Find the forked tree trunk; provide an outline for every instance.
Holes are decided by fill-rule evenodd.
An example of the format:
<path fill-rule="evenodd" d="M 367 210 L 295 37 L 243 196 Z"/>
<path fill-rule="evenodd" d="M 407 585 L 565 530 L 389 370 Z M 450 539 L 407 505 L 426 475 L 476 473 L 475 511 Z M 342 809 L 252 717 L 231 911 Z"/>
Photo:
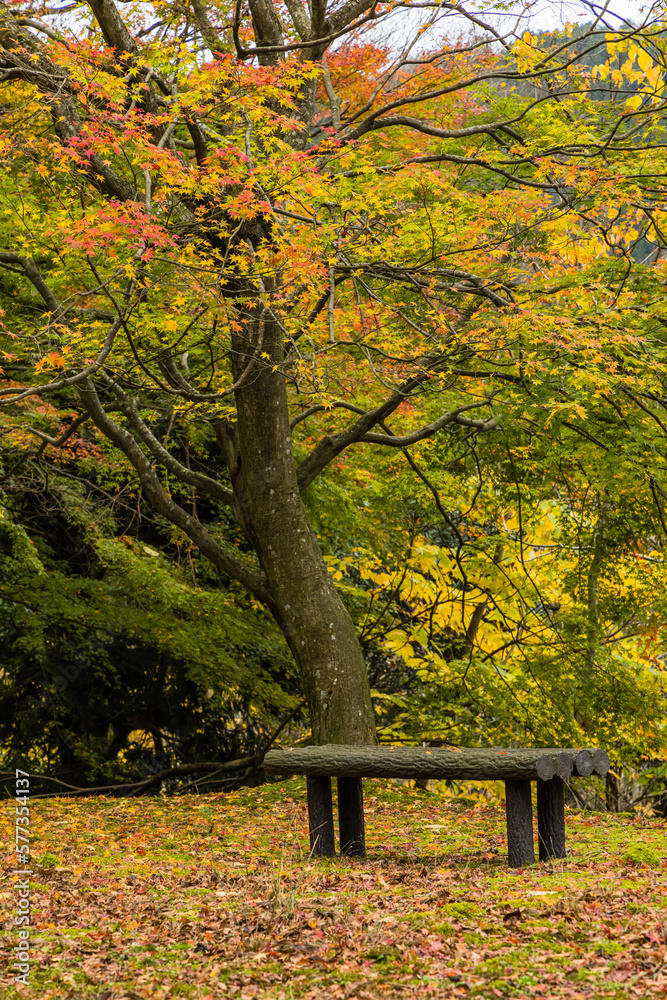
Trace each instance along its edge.
<path fill-rule="evenodd" d="M 273 367 L 283 365 L 282 331 L 270 320 L 264 326 L 261 350 L 270 357 L 259 361 L 237 391 L 238 469 L 230 470 L 242 518 L 268 580 L 274 616 L 286 638 L 297 662 L 308 704 L 315 743 L 375 744 L 376 738 L 367 670 L 354 625 L 334 586 L 299 492 L 292 450 L 285 376 Z M 234 379 L 240 378 L 257 347 L 257 325 L 249 338 L 236 337 L 233 346 Z"/>

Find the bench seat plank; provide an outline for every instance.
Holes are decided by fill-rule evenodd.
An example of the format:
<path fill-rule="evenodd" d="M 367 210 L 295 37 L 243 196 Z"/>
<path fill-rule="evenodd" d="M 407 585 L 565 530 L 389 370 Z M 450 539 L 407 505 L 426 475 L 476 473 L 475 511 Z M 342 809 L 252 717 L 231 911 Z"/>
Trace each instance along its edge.
<path fill-rule="evenodd" d="M 577 759 L 585 766 L 586 773 L 605 774 L 609 767 L 609 759 L 604 751 L 577 748 L 566 750 L 476 748 L 456 750 L 446 748 L 325 745 L 269 751 L 264 760 L 264 769 L 267 773 L 346 777 L 379 777 L 475 780 L 549 780 L 555 776 L 565 777 L 578 772 Z"/>

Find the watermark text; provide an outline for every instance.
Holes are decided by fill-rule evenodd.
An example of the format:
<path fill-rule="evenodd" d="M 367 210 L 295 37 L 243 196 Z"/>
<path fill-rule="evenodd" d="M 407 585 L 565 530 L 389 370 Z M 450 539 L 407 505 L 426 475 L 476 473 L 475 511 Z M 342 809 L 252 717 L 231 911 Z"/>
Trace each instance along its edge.
<path fill-rule="evenodd" d="M 17 929 L 18 940 L 14 950 L 15 958 L 13 965 L 16 982 L 28 985 L 30 966 L 30 876 L 33 872 L 30 868 L 30 836 L 29 773 L 16 769 L 16 813 L 15 820 L 17 869 L 12 873 L 20 877 L 15 881 L 16 897 L 14 924 Z"/>

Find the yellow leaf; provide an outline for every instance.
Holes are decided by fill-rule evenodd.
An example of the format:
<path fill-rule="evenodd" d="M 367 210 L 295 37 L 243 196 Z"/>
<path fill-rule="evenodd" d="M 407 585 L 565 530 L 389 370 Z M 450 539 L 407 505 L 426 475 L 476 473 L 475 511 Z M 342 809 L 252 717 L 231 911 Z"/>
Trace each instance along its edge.
<path fill-rule="evenodd" d="M 644 73 L 648 73 L 652 68 L 654 64 L 652 59 L 648 53 L 642 49 L 639 49 L 637 57 L 637 62 L 640 68 Z"/>

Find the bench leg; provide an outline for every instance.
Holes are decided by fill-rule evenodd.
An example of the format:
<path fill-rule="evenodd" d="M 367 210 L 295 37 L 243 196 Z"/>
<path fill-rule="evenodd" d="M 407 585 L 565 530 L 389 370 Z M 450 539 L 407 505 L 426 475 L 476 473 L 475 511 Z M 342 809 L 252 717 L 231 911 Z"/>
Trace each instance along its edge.
<path fill-rule="evenodd" d="M 307 796 L 311 851 L 313 855 L 328 857 L 335 856 L 335 843 L 332 802 L 331 777 L 307 777 Z"/>
<path fill-rule="evenodd" d="M 538 828 L 539 856 L 540 861 L 545 861 L 551 858 L 562 858 L 566 857 L 565 840 L 564 794 L 563 780 L 557 776 L 545 781 L 537 780 L 537 806 Z"/>
<path fill-rule="evenodd" d="M 362 778 L 338 777 L 338 803 L 340 846 L 341 854 L 352 856 L 365 856 L 365 830 L 363 806 L 363 787 Z"/>
<path fill-rule="evenodd" d="M 531 798 L 531 782 L 527 780 L 505 780 L 508 852 L 509 867 L 518 868 L 535 861 L 533 839 L 532 803 Z"/>

